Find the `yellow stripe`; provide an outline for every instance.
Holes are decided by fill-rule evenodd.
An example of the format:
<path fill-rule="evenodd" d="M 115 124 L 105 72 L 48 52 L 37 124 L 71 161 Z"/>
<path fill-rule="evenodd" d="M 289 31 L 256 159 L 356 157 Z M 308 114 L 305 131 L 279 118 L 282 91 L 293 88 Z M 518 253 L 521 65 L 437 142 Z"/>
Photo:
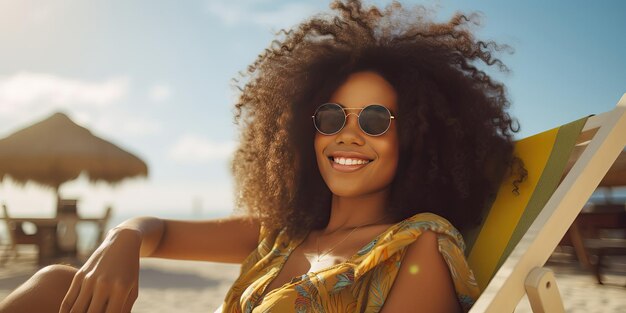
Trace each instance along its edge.
<path fill-rule="evenodd" d="M 534 191 L 548 160 L 558 133 L 557 128 L 529 137 L 517 142 L 515 146 L 515 154 L 523 160 L 528 173 L 527 180 L 520 185 L 519 195 L 512 194 L 514 176 L 502 182 L 495 201 L 483 224 L 483 226 L 469 255 L 468 262 L 475 274 L 479 286 L 482 291 L 495 273 L 497 264 L 511 237 Z"/>

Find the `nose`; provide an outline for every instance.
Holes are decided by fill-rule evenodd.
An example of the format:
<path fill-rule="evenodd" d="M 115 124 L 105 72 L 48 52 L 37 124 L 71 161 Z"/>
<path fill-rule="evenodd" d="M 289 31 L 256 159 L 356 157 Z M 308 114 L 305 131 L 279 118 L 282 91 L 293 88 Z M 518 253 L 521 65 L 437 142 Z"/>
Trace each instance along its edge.
<path fill-rule="evenodd" d="M 346 116 L 346 122 L 343 128 L 337 135 L 336 139 L 336 143 L 352 144 L 363 145 L 364 143 L 363 133 L 360 128 L 358 124 L 358 114 L 354 113 L 347 113 Z"/>

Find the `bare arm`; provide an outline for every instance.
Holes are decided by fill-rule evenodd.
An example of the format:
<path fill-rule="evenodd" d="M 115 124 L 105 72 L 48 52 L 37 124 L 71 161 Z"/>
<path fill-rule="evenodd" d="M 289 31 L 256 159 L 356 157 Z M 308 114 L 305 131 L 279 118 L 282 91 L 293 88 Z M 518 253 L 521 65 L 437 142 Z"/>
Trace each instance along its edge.
<path fill-rule="evenodd" d="M 129 219 L 117 227 L 112 231 L 135 230 L 141 238 L 141 244 L 140 257 L 155 257 L 188 260 L 197 260 L 234 263 L 240 263 L 257 247 L 260 229 L 260 223 L 255 219 L 242 216 L 235 216 L 219 219 L 199 221 L 188 221 L 166 220 L 150 217 L 144 217 Z"/>
<path fill-rule="evenodd" d="M 461 311 L 448 267 L 438 249 L 437 237 L 435 233 L 427 231 L 408 247 L 399 270 L 397 276 L 387 297 L 381 313 L 407 312 L 408 307 L 420 312 L 447 313 Z"/>
<path fill-rule="evenodd" d="M 259 237 L 260 225 L 257 220 L 246 217 L 238 216 L 212 220 L 198 221 L 187 221 L 165 220 L 152 217 L 139 217 L 128 220 L 116 227 L 113 231 L 135 230 L 141 238 L 141 246 L 140 257 L 153 257 L 186 260 L 196 260 L 217 262 L 240 263 L 256 248 Z"/>
<path fill-rule="evenodd" d="M 108 232 L 103 242 L 76 273 L 61 305 L 60 313 L 79 312 L 129 312 L 137 297 L 139 266 L 139 257 L 146 256 L 192 260 L 201 260 L 225 262 L 241 262 L 256 247 L 260 229 L 259 223 L 247 217 L 233 217 L 204 221 L 183 221 L 163 220 L 151 217 L 142 217 L 128 220 Z"/>

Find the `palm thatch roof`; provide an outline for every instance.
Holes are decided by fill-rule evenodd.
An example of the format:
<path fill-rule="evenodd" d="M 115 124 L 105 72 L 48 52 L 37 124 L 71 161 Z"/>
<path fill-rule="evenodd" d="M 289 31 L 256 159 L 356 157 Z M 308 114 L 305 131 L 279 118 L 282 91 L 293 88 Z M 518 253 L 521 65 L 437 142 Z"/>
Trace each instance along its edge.
<path fill-rule="evenodd" d="M 147 164 L 136 156 L 101 138 L 94 135 L 87 129 L 76 124 L 64 114 L 57 113 L 44 120 L 14 133 L 0 141 L 0 183 L 7 175 L 19 183 L 31 181 L 57 189 L 62 183 L 75 179 L 83 172 L 87 175 L 90 181 L 102 181 L 113 184 L 117 183 L 126 178 L 140 176 L 146 177 L 148 173 Z"/>

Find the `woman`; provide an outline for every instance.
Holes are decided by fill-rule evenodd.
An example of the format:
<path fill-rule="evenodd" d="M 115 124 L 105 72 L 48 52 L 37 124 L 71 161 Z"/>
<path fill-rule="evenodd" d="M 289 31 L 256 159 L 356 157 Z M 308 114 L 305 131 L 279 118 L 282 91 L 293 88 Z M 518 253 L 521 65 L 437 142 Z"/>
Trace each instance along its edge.
<path fill-rule="evenodd" d="M 501 47 L 494 43 L 475 40 L 467 25 L 472 20 L 461 14 L 442 24 L 429 21 L 420 7 L 408 11 L 396 3 L 383 10 L 363 8 L 359 0 L 333 2 L 338 15 L 313 17 L 274 42 L 248 69 L 236 109 L 236 120 L 242 127 L 241 144 L 235 155 L 233 170 L 237 183 L 237 207 L 245 209 L 246 215 L 211 221 L 179 221 L 144 218 L 130 219 L 109 232 L 104 242 L 80 269 L 57 265 L 45 268 L 11 294 L 0 306 L 0 312 L 58 312 L 101 312 L 129 312 L 137 296 L 139 257 L 150 257 L 242 263 L 242 272 L 225 298 L 222 312 L 455 312 L 469 309 L 479 292 L 463 256 L 463 241 L 457 229 L 470 230 L 508 169 L 517 161 L 512 155 L 513 121 L 505 111 L 509 104 L 503 86 L 476 67 L 475 60 L 507 70 L 491 53 Z"/>

